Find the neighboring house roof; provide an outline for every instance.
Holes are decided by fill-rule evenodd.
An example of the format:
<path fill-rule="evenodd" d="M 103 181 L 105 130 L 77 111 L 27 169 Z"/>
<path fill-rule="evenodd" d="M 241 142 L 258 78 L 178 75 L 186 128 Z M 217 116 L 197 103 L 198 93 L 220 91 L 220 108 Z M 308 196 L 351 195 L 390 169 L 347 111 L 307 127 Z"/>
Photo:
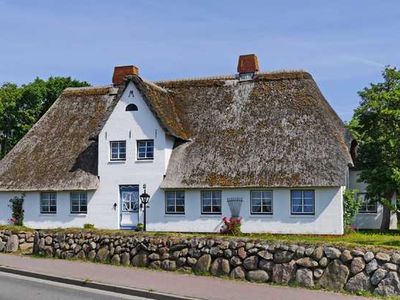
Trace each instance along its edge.
<path fill-rule="evenodd" d="M 322 95 L 312 77 L 307 72 L 277 72 L 259 74 L 251 81 L 238 81 L 235 76 L 229 76 L 201 79 L 168 81 L 153 83 L 146 81 L 135 75 L 126 79 L 136 85 L 166 133 L 176 138 L 176 146 L 172 153 L 165 178 L 162 184 L 162 188 L 247 187 L 266 187 L 339 186 L 344 185 L 348 165 L 352 163 L 349 150 L 351 139 L 343 123 Z M 107 87 L 67 89 L 39 121 L 0 163 L 0 190 L 81 190 L 96 189 L 98 185 L 97 168 L 97 136 L 110 115 L 127 84 L 118 88 Z"/>

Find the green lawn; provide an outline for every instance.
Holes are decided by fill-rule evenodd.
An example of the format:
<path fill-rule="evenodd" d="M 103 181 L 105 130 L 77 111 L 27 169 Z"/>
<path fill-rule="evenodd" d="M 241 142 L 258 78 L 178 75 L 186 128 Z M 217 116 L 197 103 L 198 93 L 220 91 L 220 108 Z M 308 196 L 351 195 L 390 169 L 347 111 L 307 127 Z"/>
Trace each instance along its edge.
<path fill-rule="evenodd" d="M 353 232 L 340 236 L 328 235 L 289 235 L 264 233 L 260 234 L 241 234 L 235 238 L 246 238 L 254 240 L 261 240 L 279 242 L 306 244 L 331 244 L 341 246 L 339 245 L 350 247 L 372 247 L 396 249 L 400 250 L 400 231 L 396 230 L 385 232 L 381 232 L 378 230 L 364 230 Z M 61 231 L 70 233 L 87 232 L 92 232 L 96 234 L 105 234 L 112 235 L 116 234 L 123 235 L 142 235 L 142 233 L 126 230 L 108 230 L 73 228 L 68 228 L 66 229 L 54 229 L 48 231 Z M 206 233 L 184 233 L 162 232 L 149 232 L 145 235 L 154 236 L 169 236 L 185 238 L 198 237 L 217 237 L 227 239 L 234 238 L 234 236 Z M 0 230 L 8 229 L 12 231 L 33 231 L 33 229 L 15 226 L 0 226 Z"/>

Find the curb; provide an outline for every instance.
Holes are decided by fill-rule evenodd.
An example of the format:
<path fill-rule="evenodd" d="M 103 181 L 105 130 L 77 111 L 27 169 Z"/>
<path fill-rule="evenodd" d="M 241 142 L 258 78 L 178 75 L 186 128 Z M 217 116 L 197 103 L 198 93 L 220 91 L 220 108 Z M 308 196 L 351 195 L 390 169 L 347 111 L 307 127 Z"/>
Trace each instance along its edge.
<path fill-rule="evenodd" d="M 65 277 L 61 277 L 39 273 L 32 272 L 0 266 L 0 272 L 8 273 L 18 275 L 60 283 L 93 289 L 122 294 L 132 296 L 140 297 L 157 300 L 195 300 L 198 298 L 193 298 L 174 295 L 158 292 L 149 291 L 141 289 L 136 289 L 112 285 L 102 283 L 70 278 Z"/>

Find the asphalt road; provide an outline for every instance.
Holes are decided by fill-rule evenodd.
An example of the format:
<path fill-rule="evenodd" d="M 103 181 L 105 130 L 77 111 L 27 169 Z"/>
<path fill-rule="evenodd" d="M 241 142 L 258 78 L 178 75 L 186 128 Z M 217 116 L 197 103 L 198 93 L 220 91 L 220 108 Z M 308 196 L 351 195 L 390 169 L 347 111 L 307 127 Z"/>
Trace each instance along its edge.
<path fill-rule="evenodd" d="M 56 300 L 69 300 L 73 299 L 80 300 L 87 300 L 91 299 L 96 300 L 112 300 L 119 299 L 142 300 L 147 300 L 148 298 L 137 297 L 119 294 L 87 288 L 64 284 L 38 279 L 0 272 L 0 300 L 21 300 L 25 299 L 30 300 Z"/>

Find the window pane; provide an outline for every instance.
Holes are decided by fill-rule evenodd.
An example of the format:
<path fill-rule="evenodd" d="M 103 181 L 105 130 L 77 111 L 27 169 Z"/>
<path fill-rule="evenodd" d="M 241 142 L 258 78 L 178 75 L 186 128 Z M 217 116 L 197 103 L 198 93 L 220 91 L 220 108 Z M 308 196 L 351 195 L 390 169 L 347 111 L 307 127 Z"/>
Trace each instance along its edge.
<path fill-rule="evenodd" d="M 257 206 L 261 206 L 262 200 L 260 199 L 252 199 L 252 205 Z"/>
<path fill-rule="evenodd" d="M 304 191 L 304 198 L 314 198 L 314 192 L 312 191 Z"/>
<path fill-rule="evenodd" d="M 292 191 L 292 198 L 300 198 L 301 200 L 302 196 L 302 192 L 300 191 Z"/>
<path fill-rule="evenodd" d="M 211 206 L 203 206 L 203 212 L 211 212 Z"/>
<path fill-rule="evenodd" d="M 292 199 L 292 205 L 295 206 L 301 206 L 302 204 L 302 200 L 300 199 Z"/>
<path fill-rule="evenodd" d="M 177 206 L 176 209 L 177 212 L 184 212 L 184 206 Z"/>
<path fill-rule="evenodd" d="M 213 208 L 213 212 L 215 212 L 220 213 L 221 211 L 221 207 L 219 206 L 214 206 Z"/>
<path fill-rule="evenodd" d="M 292 211 L 296 213 L 301 213 L 302 211 L 302 207 L 297 205 L 293 205 L 292 207 Z"/>
<path fill-rule="evenodd" d="M 176 202 L 177 207 L 178 205 L 183 206 L 184 206 L 184 199 L 177 199 Z"/>
<path fill-rule="evenodd" d="M 175 206 L 167 206 L 167 212 L 175 212 Z"/>
<path fill-rule="evenodd" d="M 262 194 L 260 191 L 254 191 L 251 193 L 251 197 L 254 198 L 261 198 Z"/>
<path fill-rule="evenodd" d="M 202 193 L 202 197 L 205 198 L 211 198 L 211 192 L 209 191 L 205 191 L 203 192 Z"/>
<path fill-rule="evenodd" d="M 313 205 L 314 203 L 313 199 L 305 198 L 304 201 L 304 205 Z"/>
<path fill-rule="evenodd" d="M 304 206 L 304 212 L 308 213 L 312 213 L 313 211 L 313 206 Z"/>
<path fill-rule="evenodd" d="M 252 206 L 252 212 L 257 213 L 261 213 L 261 206 Z"/>
<path fill-rule="evenodd" d="M 211 199 L 204 199 L 203 201 L 203 205 L 206 206 L 211 206 Z"/>
<path fill-rule="evenodd" d="M 264 205 L 262 208 L 263 212 L 267 212 L 268 213 L 272 212 L 272 206 Z"/>
<path fill-rule="evenodd" d="M 79 206 L 72 206 L 71 210 L 73 211 L 71 212 L 79 212 Z"/>

